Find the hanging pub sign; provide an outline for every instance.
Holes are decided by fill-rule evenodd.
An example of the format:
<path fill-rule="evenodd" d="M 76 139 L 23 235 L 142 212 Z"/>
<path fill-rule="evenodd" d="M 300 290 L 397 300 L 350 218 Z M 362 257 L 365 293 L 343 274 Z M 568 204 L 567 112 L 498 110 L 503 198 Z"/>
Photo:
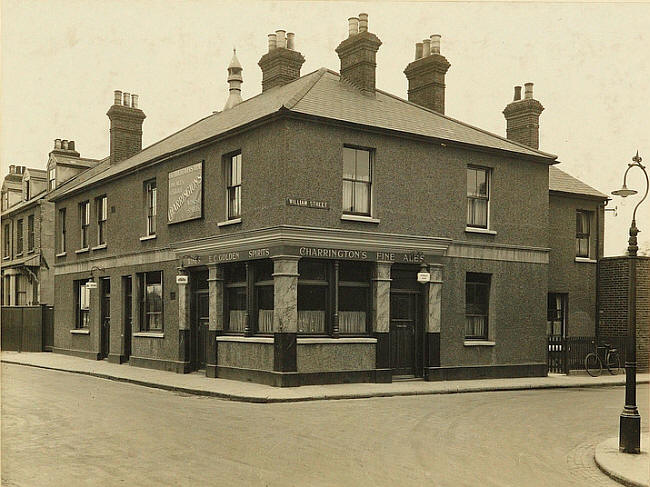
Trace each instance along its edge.
<path fill-rule="evenodd" d="M 202 191 L 203 181 L 202 174 L 203 162 L 194 164 L 168 173 L 168 183 L 169 187 L 168 196 L 168 223 L 170 224 L 182 222 L 202 217 Z"/>

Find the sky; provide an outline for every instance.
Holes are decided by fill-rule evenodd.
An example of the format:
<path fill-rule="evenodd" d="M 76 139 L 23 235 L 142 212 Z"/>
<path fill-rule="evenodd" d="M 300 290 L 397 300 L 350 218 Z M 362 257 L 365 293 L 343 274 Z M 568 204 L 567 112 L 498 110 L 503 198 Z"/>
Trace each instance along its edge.
<path fill-rule="evenodd" d="M 365 11 L 369 16 L 369 28 L 383 43 L 377 55 L 377 87 L 406 99 L 407 82 L 402 70 L 414 59 L 415 43 L 434 34 L 442 34 L 441 53 L 452 63 L 446 77 L 446 115 L 505 137 L 505 120 L 501 112 L 513 97 L 513 86 L 533 81 L 535 97 L 546 107 L 540 118 L 540 150 L 558 155 L 560 168 L 606 194 L 621 187 L 624 171 L 638 149 L 644 164 L 650 163 L 650 135 L 647 124 L 650 113 L 650 3 L 432 2 L 348 2 L 161 0 L 2 0 L 1 23 L 0 122 L 0 172 L 3 177 L 11 163 L 44 169 L 55 138 L 73 140 L 82 157 L 104 158 L 109 150 L 109 122 L 106 115 L 116 89 L 139 95 L 139 106 L 147 116 L 143 129 L 144 147 L 222 108 L 227 98 L 226 69 L 235 47 L 244 70 L 243 99 L 251 98 L 261 92 L 261 72 L 256 62 L 267 51 L 267 35 L 279 29 L 296 33 L 296 49 L 306 57 L 302 75 L 323 67 L 340 70 L 335 48 L 347 35 L 347 19 Z M 605 255 L 623 255 L 627 246 L 627 232 L 638 197 L 612 197 L 606 217 Z M 650 248 L 650 199 L 640 206 L 637 215 L 640 247 Z M 629 172 L 628 187 L 645 190 L 643 173 L 637 167 Z"/>

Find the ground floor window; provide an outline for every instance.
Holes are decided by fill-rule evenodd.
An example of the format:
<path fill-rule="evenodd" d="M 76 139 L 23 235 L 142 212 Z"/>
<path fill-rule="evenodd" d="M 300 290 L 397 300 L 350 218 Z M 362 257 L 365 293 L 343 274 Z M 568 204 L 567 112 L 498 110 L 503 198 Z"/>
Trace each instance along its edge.
<path fill-rule="evenodd" d="M 163 327 L 163 306 L 162 299 L 163 295 L 162 280 L 162 271 L 154 271 L 142 274 L 141 283 L 142 283 L 141 292 L 142 297 L 141 316 L 141 325 L 143 331 L 162 331 Z"/>
<path fill-rule="evenodd" d="M 568 295 L 564 293 L 549 293 L 547 303 L 547 335 L 562 336 L 566 336 L 566 314 L 568 298 Z"/>
<path fill-rule="evenodd" d="M 75 280 L 76 300 L 77 313 L 76 320 L 76 328 L 89 328 L 90 296 L 90 289 L 87 285 L 90 279 L 85 279 L 76 281 Z"/>
<path fill-rule="evenodd" d="M 21 274 L 16 274 L 15 279 L 16 305 L 23 306 L 29 304 L 28 301 L 27 295 L 28 281 L 26 276 Z"/>
<path fill-rule="evenodd" d="M 370 266 L 366 263 L 358 262 L 342 261 L 339 266 L 338 285 L 338 300 L 339 332 L 342 334 L 364 334 L 368 330 L 370 313 L 368 312 L 370 305 Z"/>
<path fill-rule="evenodd" d="M 298 321 L 297 325 L 298 333 L 306 333 L 325 334 L 329 324 L 328 311 L 329 284 L 331 273 L 327 261 L 307 259 L 301 259 L 298 264 L 298 274 L 299 272 L 297 295 Z"/>
<path fill-rule="evenodd" d="M 491 275 L 487 274 L 472 273 L 466 273 L 466 316 L 465 339 L 472 339 L 487 340 L 488 336 L 489 300 Z"/>
<path fill-rule="evenodd" d="M 225 329 L 232 332 L 243 333 L 246 327 L 247 313 L 247 277 L 248 271 L 245 263 L 234 263 L 226 266 L 224 270 L 225 276 L 225 298 L 224 302 L 225 306 Z"/>

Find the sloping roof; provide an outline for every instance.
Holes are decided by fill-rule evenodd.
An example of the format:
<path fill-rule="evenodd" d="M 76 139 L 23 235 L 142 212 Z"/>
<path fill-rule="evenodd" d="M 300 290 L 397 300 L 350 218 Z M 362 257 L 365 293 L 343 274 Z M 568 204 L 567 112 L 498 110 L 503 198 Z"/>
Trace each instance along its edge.
<path fill-rule="evenodd" d="M 52 200 L 63 194 L 68 192 L 88 181 L 90 179 L 102 173 L 111 167 L 109 157 L 103 159 L 96 165 L 86 170 L 79 173 L 73 177 L 60 184 L 57 188 L 51 191 L 48 196 L 48 200 Z"/>
<path fill-rule="evenodd" d="M 2 211 L 2 216 L 7 216 L 11 214 L 19 211 L 28 207 L 32 206 L 39 200 L 45 196 L 46 191 L 43 190 L 33 197 L 27 201 L 23 200 L 17 203 Z"/>
<path fill-rule="evenodd" d="M 58 164 L 61 164 L 69 166 L 82 167 L 90 167 L 97 164 L 100 160 L 96 159 L 76 157 L 74 156 L 69 156 L 62 154 L 56 154 L 54 153 L 50 155 L 50 160 L 54 161 Z"/>
<path fill-rule="evenodd" d="M 554 166 L 549 166 L 549 191 L 553 191 L 572 194 L 588 196 L 605 199 L 609 197 L 588 185 L 570 175 Z"/>
<path fill-rule="evenodd" d="M 375 97 L 366 96 L 353 86 L 340 82 L 338 73 L 322 68 L 285 85 L 270 89 L 227 110 L 210 115 L 146 148 L 128 159 L 112 165 L 102 172 L 66 188 L 65 192 L 56 192 L 55 198 L 74 190 L 80 189 L 158 158 L 219 135 L 274 113 L 282 109 L 294 112 L 407 133 L 511 152 L 516 155 L 531 156 L 547 160 L 551 164 L 556 156 L 542 152 L 471 126 L 378 90 Z"/>
<path fill-rule="evenodd" d="M 41 179 L 45 180 L 46 178 L 46 171 L 42 169 L 30 168 L 26 168 L 23 175 L 27 175 L 27 174 L 31 177 L 29 178 L 37 179 Z"/>

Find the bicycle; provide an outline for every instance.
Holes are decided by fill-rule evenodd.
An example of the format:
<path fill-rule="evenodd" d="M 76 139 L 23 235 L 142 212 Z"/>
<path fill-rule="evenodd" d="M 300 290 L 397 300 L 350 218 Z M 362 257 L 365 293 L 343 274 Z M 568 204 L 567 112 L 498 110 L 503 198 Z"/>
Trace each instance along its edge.
<path fill-rule="evenodd" d="M 595 377 L 601 374 L 603 366 L 603 362 L 601 358 L 601 354 L 598 353 L 599 349 L 605 351 L 604 358 L 605 356 L 605 365 L 610 374 L 614 375 L 618 373 L 621 366 L 620 361 L 620 357 L 617 349 L 612 347 L 610 344 L 605 344 L 596 347 L 596 352 L 591 352 L 587 354 L 584 360 L 584 365 L 585 369 L 590 376 Z"/>

